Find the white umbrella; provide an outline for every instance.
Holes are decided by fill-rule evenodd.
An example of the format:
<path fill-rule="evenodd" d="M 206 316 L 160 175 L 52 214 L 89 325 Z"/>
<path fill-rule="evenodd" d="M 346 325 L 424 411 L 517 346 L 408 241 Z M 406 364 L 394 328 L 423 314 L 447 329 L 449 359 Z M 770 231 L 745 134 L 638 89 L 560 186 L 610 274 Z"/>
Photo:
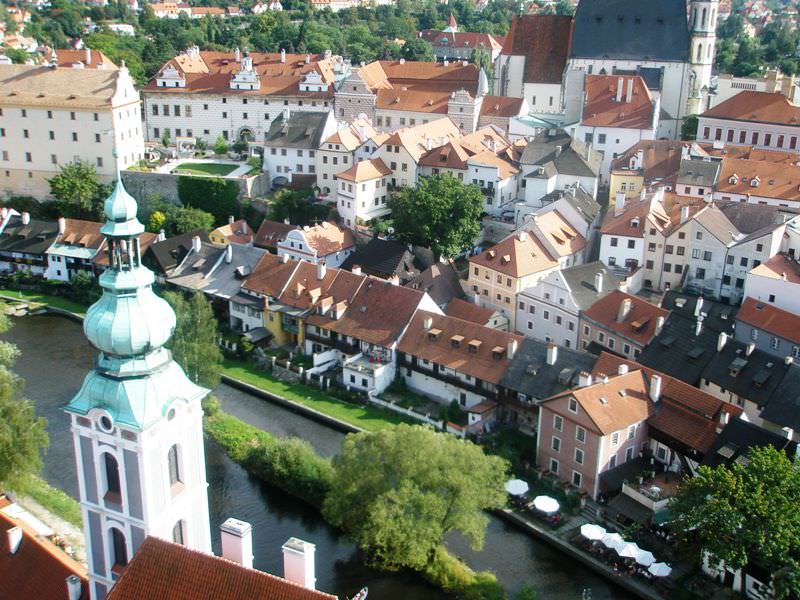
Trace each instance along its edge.
<path fill-rule="evenodd" d="M 672 570 L 666 563 L 660 562 L 649 565 L 648 571 L 653 575 L 659 577 L 665 577 L 669 575 Z"/>
<path fill-rule="evenodd" d="M 581 534 L 586 538 L 593 541 L 601 540 L 606 533 L 606 530 L 602 527 L 598 525 L 594 524 L 583 524 L 580 529 Z"/>
<path fill-rule="evenodd" d="M 641 549 L 635 558 L 637 564 L 646 567 L 648 567 L 654 563 L 655 563 L 655 558 L 652 552 L 645 550 Z"/>
<path fill-rule="evenodd" d="M 559 509 L 559 505 L 557 500 L 548 496 L 537 496 L 533 502 L 534 507 L 538 510 L 545 513 L 556 513 Z"/>
<path fill-rule="evenodd" d="M 636 543 L 630 542 L 625 542 L 615 548 L 615 549 L 619 556 L 623 558 L 634 558 L 640 553 L 640 549 Z"/>
<path fill-rule="evenodd" d="M 623 539 L 620 534 L 616 533 L 607 533 L 602 537 L 601 541 L 603 545 L 610 549 L 615 549 L 625 543 Z"/>
<path fill-rule="evenodd" d="M 505 488 L 508 494 L 515 496 L 521 496 L 525 494 L 529 489 L 528 483 L 523 480 L 519 479 L 514 479 L 509 481 L 505 484 Z"/>

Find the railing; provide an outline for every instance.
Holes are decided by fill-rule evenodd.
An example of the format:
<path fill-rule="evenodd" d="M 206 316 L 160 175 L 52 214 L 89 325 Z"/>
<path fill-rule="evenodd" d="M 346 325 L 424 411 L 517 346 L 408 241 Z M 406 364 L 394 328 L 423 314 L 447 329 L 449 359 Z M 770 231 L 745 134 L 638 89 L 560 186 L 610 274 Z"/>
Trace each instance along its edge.
<path fill-rule="evenodd" d="M 647 494 L 642 493 L 639 489 L 637 489 L 626 483 L 623 483 L 622 489 L 622 493 L 633 499 L 643 506 L 645 506 L 655 513 L 665 509 L 668 505 L 671 499 L 670 497 L 660 497 L 656 499 Z"/>

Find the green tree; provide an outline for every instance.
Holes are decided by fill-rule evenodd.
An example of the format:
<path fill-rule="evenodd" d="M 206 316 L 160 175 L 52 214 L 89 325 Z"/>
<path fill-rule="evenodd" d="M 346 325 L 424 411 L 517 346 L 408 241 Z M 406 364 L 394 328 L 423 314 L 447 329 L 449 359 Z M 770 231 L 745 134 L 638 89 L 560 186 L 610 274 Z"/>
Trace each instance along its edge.
<path fill-rule="evenodd" d="M 475 49 L 471 52 L 470 61 L 471 63 L 476 65 L 479 69 L 483 68 L 491 88 L 491 83 L 493 76 L 493 66 L 490 54 L 484 49 Z M 489 91 L 491 94 L 491 89 Z"/>
<path fill-rule="evenodd" d="M 447 533 L 456 529 L 465 535 L 476 550 L 482 546 L 487 520 L 484 510 L 503 506 L 507 500 L 503 486 L 507 475 L 507 462 L 499 457 L 486 455 L 478 445 L 422 426 L 401 425 L 375 432 L 347 436 L 342 453 L 334 458 L 333 486 L 323 504 L 323 513 L 330 522 L 345 529 L 358 545 L 367 552 L 371 561 L 387 569 L 410 568 L 421 569 L 431 564 Z"/>
<path fill-rule="evenodd" d="M 688 115 L 683 118 L 681 129 L 681 139 L 687 141 L 695 140 L 696 139 L 698 124 L 698 115 Z"/>
<path fill-rule="evenodd" d="M 222 354 L 217 343 L 217 323 L 210 303 L 201 292 L 191 293 L 188 297 L 176 292 L 167 292 L 163 295 L 175 311 L 177 322 L 175 331 L 169 345 L 175 359 L 181 366 L 189 378 L 197 384 L 212 388 L 216 386 L 220 378 Z"/>
<path fill-rule="evenodd" d="M 18 64 L 24 64 L 30 59 L 30 55 L 25 50 L 16 48 L 5 48 L 5 54 L 13 63 Z"/>
<path fill-rule="evenodd" d="M 746 464 L 735 462 L 731 466 L 721 465 L 716 468 L 700 467 L 696 476 L 683 481 L 670 507 L 675 517 L 673 524 L 683 543 L 700 559 L 703 551 L 707 552 L 713 562 L 723 561 L 733 569 L 743 568 L 750 562 L 757 563 L 772 570 L 777 598 L 797 597 L 800 593 L 800 513 L 797 508 L 800 504 L 800 463 L 787 457 L 783 451 L 770 446 L 751 450 Z"/>
<path fill-rule="evenodd" d="M 422 178 L 416 187 L 404 187 L 392 195 L 389 202 L 397 238 L 408 243 L 430 247 L 436 256 L 451 257 L 470 247 L 480 232 L 479 220 L 483 210 L 483 196 L 480 189 L 475 185 L 466 185 L 449 174 L 445 173 Z"/>
<path fill-rule="evenodd" d="M 167 215 L 163 212 L 159 210 L 154 210 L 150 215 L 149 219 L 147 223 L 147 227 L 148 231 L 156 233 L 160 232 L 161 229 L 166 229 L 167 219 Z"/>
<path fill-rule="evenodd" d="M 217 138 L 213 147 L 214 154 L 226 154 L 228 151 L 228 145 L 221 133 Z"/>
<path fill-rule="evenodd" d="M 49 180 L 51 194 L 56 198 L 62 216 L 86 219 L 98 219 L 102 216 L 104 199 L 108 194 L 108 187 L 101 183 L 94 166 L 86 162 L 81 161 L 62 165 L 58 174 Z"/>
<path fill-rule="evenodd" d="M 175 232 L 180 234 L 201 229 L 207 232 L 214 228 L 214 215 L 200 209 L 188 207 L 180 207 L 174 213 L 172 222 Z"/>
<path fill-rule="evenodd" d="M 435 62 L 436 59 L 431 44 L 419 37 L 412 37 L 402 46 L 401 55 L 405 60 L 416 61 Z"/>
<path fill-rule="evenodd" d="M 269 218 L 275 221 L 283 221 L 288 219 L 292 225 L 308 225 L 314 221 L 327 220 L 329 210 L 327 206 L 313 202 L 313 194 L 311 190 L 296 190 L 282 189 L 275 193 L 271 202 Z"/>
<path fill-rule="evenodd" d="M 170 142 L 170 137 L 168 129 L 165 128 L 165 129 L 162 135 L 161 142 L 164 147 L 165 147 L 169 146 Z"/>
<path fill-rule="evenodd" d="M 33 405 L 29 400 L 21 398 L 24 381 L 10 369 L 20 353 L 16 346 L 6 341 L 0 341 L 0 489 L 22 485 L 27 476 L 38 473 L 42 466 L 41 457 L 49 442 L 46 430 L 46 419 L 36 416 Z M 0 316 L 0 333 L 6 332 L 10 326 L 10 319 L 1 311 Z"/>

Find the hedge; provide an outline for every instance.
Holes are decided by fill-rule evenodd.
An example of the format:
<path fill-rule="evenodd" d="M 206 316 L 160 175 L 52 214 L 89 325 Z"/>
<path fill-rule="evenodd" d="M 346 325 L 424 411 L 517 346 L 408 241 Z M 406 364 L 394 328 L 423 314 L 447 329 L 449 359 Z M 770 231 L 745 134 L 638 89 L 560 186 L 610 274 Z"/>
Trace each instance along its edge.
<path fill-rule="evenodd" d="M 214 215 L 217 225 L 226 223 L 230 215 L 239 216 L 239 186 L 236 181 L 222 178 L 210 178 L 194 176 L 179 176 L 178 181 L 178 190 L 179 200 L 186 206 L 201 209 Z"/>

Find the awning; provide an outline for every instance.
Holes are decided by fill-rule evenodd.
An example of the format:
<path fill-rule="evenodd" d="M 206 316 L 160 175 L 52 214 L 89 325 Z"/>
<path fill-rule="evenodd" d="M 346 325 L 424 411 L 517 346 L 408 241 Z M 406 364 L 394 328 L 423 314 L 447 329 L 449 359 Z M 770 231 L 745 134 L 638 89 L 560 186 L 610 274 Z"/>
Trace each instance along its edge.
<path fill-rule="evenodd" d="M 258 327 L 250 330 L 244 333 L 244 337 L 254 344 L 258 343 L 272 336 L 272 334 L 266 328 L 262 327 Z"/>

